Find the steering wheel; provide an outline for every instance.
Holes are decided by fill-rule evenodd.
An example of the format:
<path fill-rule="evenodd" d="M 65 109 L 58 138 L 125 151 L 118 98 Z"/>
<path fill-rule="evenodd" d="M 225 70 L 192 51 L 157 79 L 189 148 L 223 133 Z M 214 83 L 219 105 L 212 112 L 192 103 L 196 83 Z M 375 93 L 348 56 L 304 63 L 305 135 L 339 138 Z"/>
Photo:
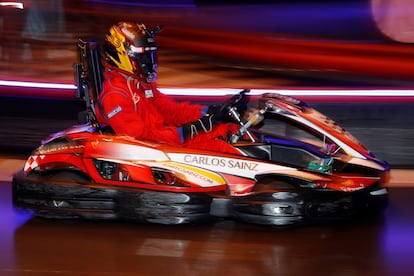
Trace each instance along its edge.
<path fill-rule="evenodd" d="M 230 117 L 230 118 L 239 122 L 243 114 L 246 110 L 247 108 L 248 100 L 249 100 L 246 94 L 250 92 L 250 90 L 248 89 L 244 89 L 237 94 L 233 95 L 228 101 L 221 106 L 220 111 L 223 115 L 223 117 Z M 236 116 L 237 118 L 234 117 Z"/>

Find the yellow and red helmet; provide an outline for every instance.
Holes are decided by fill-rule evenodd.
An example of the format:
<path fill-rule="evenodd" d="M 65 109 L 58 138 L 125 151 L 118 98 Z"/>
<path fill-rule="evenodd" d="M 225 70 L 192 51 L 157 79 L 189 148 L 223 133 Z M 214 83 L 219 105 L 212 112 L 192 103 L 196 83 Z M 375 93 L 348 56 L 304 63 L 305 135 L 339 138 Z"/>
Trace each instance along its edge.
<path fill-rule="evenodd" d="M 154 37 L 157 32 L 161 31 L 162 27 L 158 26 L 153 29 L 147 29 L 145 25 L 131 22 L 119 22 L 118 24 L 114 25 L 109 29 L 109 33 L 106 35 L 105 54 L 106 61 L 113 66 L 119 69 L 138 76 L 146 78 L 147 82 L 152 82 L 156 80 L 157 74 L 157 48 Z"/>

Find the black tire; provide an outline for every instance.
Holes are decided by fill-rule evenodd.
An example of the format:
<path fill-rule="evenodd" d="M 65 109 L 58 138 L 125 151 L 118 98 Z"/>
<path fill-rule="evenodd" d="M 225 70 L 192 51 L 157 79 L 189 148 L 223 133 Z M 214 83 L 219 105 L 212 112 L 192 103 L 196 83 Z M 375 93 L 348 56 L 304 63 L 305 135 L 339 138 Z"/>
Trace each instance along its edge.
<path fill-rule="evenodd" d="M 302 198 L 299 194 L 293 192 L 279 191 L 272 191 L 274 192 L 254 195 L 241 199 L 233 200 L 233 206 L 232 206 L 234 217 L 241 221 L 249 223 L 265 225 L 286 226 L 302 224 L 305 220 L 304 213 L 304 202 Z"/>
<path fill-rule="evenodd" d="M 123 219 L 150 223 L 163 224 L 195 224 L 209 222 L 212 218 L 210 215 L 210 206 L 213 199 L 207 195 L 195 193 L 179 193 L 155 191 L 145 191 L 147 192 L 137 193 L 124 192 L 119 195 L 118 201 L 123 203 L 118 204 L 119 209 L 117 211 L 119 217 Z"/>
<path fill-rule="evenodd" d="M 52 219 L 117 219 L 138 222 L 162 224 L 190 224 L 203 223 L 211 221 L 210 210 L 212 198 L 206 194 L 198 193 L 181 193 L 158 191 L 151 191 L 138 189 L 106 188 L 91 183 L 89 179 L 75 172 L 63 172 L 47 175 L 33 175 L 25 176 L 22 171 L 13 178 L 13 199 L 16 207 L 33 210 L 36 216 Z"/>
<path fill-rule="evenodd" d="M 234 217 L 242 221 L 256 224 L 285 226 L 296 225 L 304 225 L 337 222 L 344 222 L 361 218 L 373 217 L 379 215 L 385 209 L 388 200 L 386 193 L 382 196 L 372 196 L 369 189 L 358 191 L 351 193 L 329 190 L 296 189 L 287 182 L 279 181 L 273 181 L 268 178 L 257 184 L 254 191 L 256 194 L 238 199 L 233 199 L 232 208 Z"/>
<path fill-rule="evenodd" d="M 112 198 L 115 191 L 110 189 L 98 189 L 91 186 L 88 178 L 75 172 L 58 172 L 53 174 L 43 175 L 31 174 L 26 176 L 21 170 L 13 177 L 13 200 L 15 207 L 34 211 L 36 216 L 49 219 L 111 219 L 115 217 L 113 210 L 115 205 Z"/>

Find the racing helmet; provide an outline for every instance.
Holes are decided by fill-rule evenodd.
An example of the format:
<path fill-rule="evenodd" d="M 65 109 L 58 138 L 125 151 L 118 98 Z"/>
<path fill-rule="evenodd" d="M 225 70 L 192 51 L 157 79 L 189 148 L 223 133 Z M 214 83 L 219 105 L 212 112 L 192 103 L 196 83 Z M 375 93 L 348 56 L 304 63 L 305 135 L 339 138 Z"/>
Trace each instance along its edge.
<path fill-rule="evenodd" d="M 131 22 L 119 22 L 119 23 L 110 27 L 109 32 L 106 36 L 104 49 L 106 61 L 111 65 L 119 69 L 135 75 L 145 77 L 148 83 L 156 80 L 157 76 L 157 47 L 155 43 L 154 35 L 162 30 L 162 26 L 158 26 L 153 29 L 147 29 L 145 25 Z"/>

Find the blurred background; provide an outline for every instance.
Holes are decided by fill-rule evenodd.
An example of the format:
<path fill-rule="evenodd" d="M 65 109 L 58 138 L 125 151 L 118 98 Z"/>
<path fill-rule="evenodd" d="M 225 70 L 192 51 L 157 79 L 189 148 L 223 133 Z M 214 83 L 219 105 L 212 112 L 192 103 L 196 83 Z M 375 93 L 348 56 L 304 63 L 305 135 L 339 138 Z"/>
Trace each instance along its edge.
<path fill-rule="evenodd" d="M 159 69 L 158 86 L 163 87 L 251 88 L 298 90 L 308 89 L 322 91 L 312 98 L 301 96 L 306 100 L 349 130 L 381 158 L 399 166 L 411 166 L 414 162 L 414 127 L 412 123 L 414 116 L 414 71 L 411 67 L 414 59 L 414 7 L 409 0 L 319 0 L 309 1 L 291 0 L 255 1 L 127 0 L 114 1 L 104 0 L 33 0 L 12 2 L 0 1 L 0 81 L 7 80 L 73 84 L 73 64 L 77 62 L 77 41 L 81 38 L 102 41 L 110 25 L 122 20 L 140 21 L 148 26 L 163 25 L 164 29 L 157 37 L 159 52 Z M 50 90 L 5 86 L 0 86 L 0 145 L 33 148 L 47 135 L 75 123 L 77 111 L 83 107 L 74 97 L 74 90 Z M 357 92 L 353 97 L 331 97 L 337 89 L 370 92 L 372 97 L 359 97 Z M 378 89 L 387 91 L 386 95 L 374 93 Z M 400 91 L 405 91 L 408 95 L 400 97 Z"/>
<path fill-rule="evenodd" d="M 223 88 L 273 89 L 281 93 L 290 92 L 333 119 L 348 130 L 380 158 L 389 162 L 394 172 L 400 171 L 391 181 L 398 187 L 390 189 L 390 207 L 382 219 L 362 223 L 293 229 L 278 229 L 226 222 L 182 228 L 118 223 L 40 221 L 13 210 L 11 184 L 9 180 L 0 185 L 0 275 L 72 275 L 94 273 L 121 274 L 164 275 L 276 275 L 302 275 L 304 270 L 316 275 L 413 275 L 413 233 L 412 188 L 414 157 L 414 71 L 412 67 L 414 59 L 414 0 L 252 0 L 248 1 L 230 0 L 38 0 L 0 1 L 0 164 L 10 172 L 20 170 L 23 161 L 48 135 L 78 123 L 77 114 L 84 109 L 84 103 L 75 97 L 73 64 L 78 62 L 77 45 L 79 38 L 101 41 L 110 26 L 121 20 L 141 21 L 149 26 L 164 25 L 164 30 L 158 35 L 159 63 L 158 85 L 162 88 L 168 87 Z M 60 84 L 65 86 L 51 88 L 39 87 L 45 84 Z"/>
<path fill-rule="evenodd" d="M 216 72 L 198 72 L 213 75 L 225 70 L 246 71 L 250 79 L 262 75 L 273 80 L 260 80 L 255 86 L 278 86 L 282 85 L 297 86 L 412 86 L 413 74 L 410 66 L 414 56 L 411 43 L 414 39 L 414 7 L 409 0 L 327 0 L 303 1 L 299 0 L 247 1 L 136 0 L 109 1 L 105 0 L 29 0 L 16 2 L 2 1 L 0 23 L 1 38 L 0 51 L 1 60 L 0 77 L 5 78 L 73 82 L 71 63 L 76 62 L 76 43 L 79 38 L 102 40 L 109 26 L 121 20 L 141 21 L 148 25 L 164 25 L 165 29 L 158 37 L 160 52 L 160 73 L 159 84 L 173 84 L 182 85 L 193 84 L 190 77 L 169 78 L 168 67 L 178 67 L 184 63 L 200 64 L 198 57 L 208 68 L 211 64 L 217 66 Z M 224 84 L 239 87 L 242 79 L 237 77 L 233 80 L 231 75 L 216 76 L 212 84 Z M 190 74 L 188 68 L 179 69 L 180 73 Z"/>

